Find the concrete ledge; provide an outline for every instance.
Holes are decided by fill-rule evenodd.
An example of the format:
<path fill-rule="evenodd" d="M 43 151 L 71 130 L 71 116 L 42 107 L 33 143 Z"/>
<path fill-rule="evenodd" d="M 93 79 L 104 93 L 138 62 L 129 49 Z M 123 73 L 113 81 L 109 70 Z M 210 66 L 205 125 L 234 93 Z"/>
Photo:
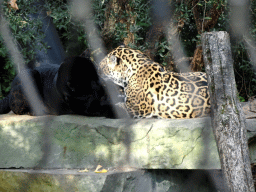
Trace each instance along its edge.
<path fill-rule="evenodd" d="M 33 117 L 24 115 L 20 116 L 12 114 L 0 115 L 0 168 L 35 168 L 68 168 L 75 169 L 94 168 L 99 164 L 106 168 L 121 167 L 127 167 L 153 169 L 220 169 L 220 164 L 216 145 L 211 128 L 210 117 L 184 120 L 164 120 L 150 119 L 138 120 L 110 119 L 70 115 L 56 116 Z M 256 124 L 256 120 L 247 120 L 249 135 L 250 138 L 255 136 Z M 252 160 L 256 160 L 253 148 L 251 151 Z"/>

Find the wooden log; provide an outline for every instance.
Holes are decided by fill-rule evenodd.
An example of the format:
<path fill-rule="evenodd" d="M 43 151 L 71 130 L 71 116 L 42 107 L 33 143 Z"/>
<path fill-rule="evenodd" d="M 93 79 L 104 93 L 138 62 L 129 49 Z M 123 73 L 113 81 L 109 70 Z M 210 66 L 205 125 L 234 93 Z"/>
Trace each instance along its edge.
<path fill-rule="evenodd" d="M 248 147 L 246 136 L 246 131 L 245 118 L 238 99 L 233 67 L 233 63 L 231 53 L 230 39 L 228 33 L 222 31 L 220 32 L 211 32 L 202 34 L 203 57 L 208 78 L 208 83 L 211 100 L 211 118 L 213 130 L 217 144 L 223 174 L 227 184 L 227 191 L 234 191 L 238 192 L 245 191 L 251 192 L 255 191 L 251 171 Z"/>

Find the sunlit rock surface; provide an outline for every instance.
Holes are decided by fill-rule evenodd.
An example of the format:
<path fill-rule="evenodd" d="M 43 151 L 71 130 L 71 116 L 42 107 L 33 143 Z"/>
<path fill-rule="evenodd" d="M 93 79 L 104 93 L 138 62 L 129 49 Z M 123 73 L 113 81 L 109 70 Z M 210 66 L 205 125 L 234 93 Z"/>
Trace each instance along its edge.
<path fill-rule="evenodd" d="M 6 114 L 0 116 L 0 168 L 8 168 L 12 167 L 17 168 L 70 168 L 74 169 L 91 168 L 99 164 L 107 168 L 120 167 L 128 167 L 154 169 L 219 169 L 220 167 L 216 145 L 211 128 L 210 117 L 202 118 L 182 120 L 170 120 L 147 119 L 139 120 L 111 119 L 70 115 L 35 117 L 23 115 Z M 250 137 L 255 136 L 256 120 L 247 120 Z M 255 160 L 252 149 L 252 160 Z"/>
<path fill-rule="evenodd" d="M 0 115 L 0 169 L 1 189 L 18 189 L 22 186 L 29 188 L 33 191 L 43 188 L 49 191 L 127 191 L 134 189 L 141 191 L 187 191 L 187 182 L 196 191 L 224 191 L 223 182 L 216 144 L 212 133 L 210 117 L 184 120 L 132 119 L 111 119 L 71 115 L 35 117 L 26 115 L 22 116 L 11 114 Z M 256 161 L 256 151 L 254 138 L 256 131 L 256 120 L 247 118 L 247 129 L 252 163 Z M 95 173 L 94 171 L 99 164 L 108 173 Z M 85 169 L 89 172 L 78 172 Z"/>

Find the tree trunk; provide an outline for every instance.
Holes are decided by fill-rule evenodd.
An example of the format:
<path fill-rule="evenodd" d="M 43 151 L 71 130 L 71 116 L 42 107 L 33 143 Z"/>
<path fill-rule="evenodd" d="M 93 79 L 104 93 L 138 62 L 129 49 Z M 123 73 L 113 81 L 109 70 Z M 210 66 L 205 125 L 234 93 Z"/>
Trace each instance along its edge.
<path fill-rule="evenodd" d="M 245 118 L 238 100 L 235 80 L 234 75 L 229 36 L 226 32 L 210 32 L 202 34 L 202 41 L 204 61 L 206 66 L 206 70 L 208 78 L 209 88 L 211 99 L 211 109 L 212 111 L 211 118 L 213 129 L 219 153 L 223 174 L 227 184 L 228 191 L 234 191 L 238 192 L 245 191 L 255 191 L 252 176 L 250 165 L 249 153 L 246 135 L 245 122 Z"/>

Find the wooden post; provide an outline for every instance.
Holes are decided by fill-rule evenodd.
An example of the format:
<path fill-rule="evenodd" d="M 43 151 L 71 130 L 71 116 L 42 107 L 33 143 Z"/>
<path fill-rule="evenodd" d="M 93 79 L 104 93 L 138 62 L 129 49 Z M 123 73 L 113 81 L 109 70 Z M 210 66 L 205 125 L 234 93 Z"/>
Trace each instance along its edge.
<path fill-rule="evenodd" d="M 208 78 L 208 83 L 211 100 L 211 121 L 219 153 L 223 174 L 227 184 L 228 191 L 243 192 L 255 192 L 251 171 L 248 146 L 246 135 L 245 118 L 238 99 L 233 67 L 233 63 L 231 53 L 231 47 L 228 33 L 222 31 L 220 32 L 211 32 L 202 34 L 203 57 Z"/>

